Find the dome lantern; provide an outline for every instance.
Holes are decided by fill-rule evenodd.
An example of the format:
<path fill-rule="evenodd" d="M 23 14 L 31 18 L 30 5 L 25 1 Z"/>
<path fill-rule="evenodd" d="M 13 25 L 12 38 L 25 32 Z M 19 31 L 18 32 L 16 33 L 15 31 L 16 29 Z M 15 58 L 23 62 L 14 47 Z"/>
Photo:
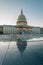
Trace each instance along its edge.
<path fill-rule="evenodd" d="M 21 8 L 21 15 L 23 15 L 23 10 Z"/>

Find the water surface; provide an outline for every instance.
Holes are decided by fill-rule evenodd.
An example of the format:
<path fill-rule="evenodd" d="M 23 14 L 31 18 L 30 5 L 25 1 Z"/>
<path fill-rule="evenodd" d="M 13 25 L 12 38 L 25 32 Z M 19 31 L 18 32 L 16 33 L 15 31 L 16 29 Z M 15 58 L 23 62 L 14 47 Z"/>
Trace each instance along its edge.
<path fill-rule="evenodd" d="M 11 37 L 9 35 L 4 35 L 4 38 L 2 34 L 1 38 L 0 38 L 0 65 L 43 65 L 43 36 L 42 35 L 36 35 L 36 36 L 34 35 L 34 36 L 30 36 L 31 37 L 26 39 L 26 37 L 24 37 L 24 40 L 21 38 L 22 40 L 19 39 L 17 39 L 17 37 L 14 38 L 12 34 Z M 20 37 L 20 36 L 18 38 Z M 26 40 L 28 40 L 26 41 Z M 18 35 L 17 36 L 18 36 Z M 28 37 L 29 37 L 29 36 Z M 22 40 L 23 40 L 23 41 Z M 24 41 L 25 40 L 25 41 Z"/>

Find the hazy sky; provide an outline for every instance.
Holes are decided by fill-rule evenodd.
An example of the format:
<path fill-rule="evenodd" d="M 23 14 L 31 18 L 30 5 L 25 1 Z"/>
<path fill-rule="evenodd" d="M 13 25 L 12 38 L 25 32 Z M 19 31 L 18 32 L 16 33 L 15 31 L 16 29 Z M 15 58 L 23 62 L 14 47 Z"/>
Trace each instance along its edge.
<path fill-rule="evenodd" d="M 43 27 L 43 0 L 0 0 L 0 25 L 15 25 L 18 17 L 21 11 L 21 7 L 23 9 L 24 15 L 25 15 L 27 19 L 28 25 L 34 26 L 38 26 Z"/>

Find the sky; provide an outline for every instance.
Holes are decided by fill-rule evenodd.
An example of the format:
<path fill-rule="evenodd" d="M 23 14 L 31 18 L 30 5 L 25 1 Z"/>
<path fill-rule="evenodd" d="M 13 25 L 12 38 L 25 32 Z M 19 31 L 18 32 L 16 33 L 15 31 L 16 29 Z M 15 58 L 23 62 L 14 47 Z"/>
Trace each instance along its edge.
<path fill-rule="evenodd" d="M 23 13 L 25 16 L 27 20 L 27 24 L 31 26 L 43 27 L 43 0 L 0 0 L 0 25 L 16 25 L 17 19 L 21 12 L 21 9 L 23 9 Z"/>

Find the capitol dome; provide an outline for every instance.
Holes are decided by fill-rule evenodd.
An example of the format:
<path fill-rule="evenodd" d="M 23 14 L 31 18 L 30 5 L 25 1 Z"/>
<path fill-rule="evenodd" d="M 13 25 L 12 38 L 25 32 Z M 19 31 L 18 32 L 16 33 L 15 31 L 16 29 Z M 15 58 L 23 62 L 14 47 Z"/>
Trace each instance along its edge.
<path fill-rule="evenodd" d="M 23 10 L 21 8 L 21 14 L 19 15 L 17 20 L 17 24 L 27 24 L 27 22 L 25 16 L 23 14 Z"/>

